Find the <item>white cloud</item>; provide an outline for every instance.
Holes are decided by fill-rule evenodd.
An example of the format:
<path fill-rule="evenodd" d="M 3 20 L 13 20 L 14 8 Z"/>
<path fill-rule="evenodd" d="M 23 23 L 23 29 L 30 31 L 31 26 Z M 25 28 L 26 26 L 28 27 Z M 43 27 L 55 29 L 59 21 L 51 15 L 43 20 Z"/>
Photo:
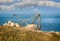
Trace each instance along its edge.
<path fill-rule="evenodd" d="M 13 0 L 0 0 L 0 3 L 6 3 L 13 2 Z"/>
<path fill-rule="evenodd" d="M 14 8 L 14 6 L 12 5 L 8 6 L 4 6 L 0 5 L 0 9 L 3 10 L 10 10 Z"/>
<path fill-rule="evenodd" d="M 54 7 L 59 7 L 60 9 L 60 2 L 58 3 L 59 2 L 47 1 L 38 1 L 38 5 L 41 6 L 42 5 L 43 6 Z"/>
<path fill-rule="evenodd" d="M 0 5 L 0 9 L 10 9 L 17 8 L 21 8 L 28 7 L 36 5 L 37 6 L 42 6 L 55 7 L 60 8 L 60 2 L 56 2 L 45 0 L 44 1 L 40 0 L 21 0 L 21 1 L 14 4 L 8 6 Z"/>

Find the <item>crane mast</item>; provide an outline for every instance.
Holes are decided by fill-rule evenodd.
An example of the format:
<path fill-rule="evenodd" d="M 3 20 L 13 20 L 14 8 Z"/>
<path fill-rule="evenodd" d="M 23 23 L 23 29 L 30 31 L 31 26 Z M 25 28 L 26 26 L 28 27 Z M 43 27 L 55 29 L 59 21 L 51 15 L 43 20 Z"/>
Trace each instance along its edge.
<path fill-rule="evenodd" d="M 15 14 L 13 14 L 14 16 L 27 25 L 28 24 L 27 21 L 32 19 L 33 17 L 34 19 L 31 24 L 34 24 L 37 19 L 38 19 L 38 25 L 37 23 L 38 29 L 39 31 L 41 28 L 40 22 L 41 24 L 40 19 L 40 14 L 37 14 L 25 20 L 22 19 Z"/>

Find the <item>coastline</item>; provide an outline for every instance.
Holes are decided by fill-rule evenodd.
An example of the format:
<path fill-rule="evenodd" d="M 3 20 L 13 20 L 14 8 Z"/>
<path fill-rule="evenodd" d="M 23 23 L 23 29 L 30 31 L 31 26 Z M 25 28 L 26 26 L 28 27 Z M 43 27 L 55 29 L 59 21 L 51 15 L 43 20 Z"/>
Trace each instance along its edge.
<path fill-rule="evenodd" d="M 35 30 L 23 28 L 22 27 L 20 28 L 8 26 L 0 26 L 0 40 L 3 41 L 3 40 L 6 41 L 4 40 L 8 41 L 12 40 L 11 41 L 15 40 L 16 41 L 60 41 L 60 32 L 55 33 L 57 32 L 46 32 L 38 30 Z"/>

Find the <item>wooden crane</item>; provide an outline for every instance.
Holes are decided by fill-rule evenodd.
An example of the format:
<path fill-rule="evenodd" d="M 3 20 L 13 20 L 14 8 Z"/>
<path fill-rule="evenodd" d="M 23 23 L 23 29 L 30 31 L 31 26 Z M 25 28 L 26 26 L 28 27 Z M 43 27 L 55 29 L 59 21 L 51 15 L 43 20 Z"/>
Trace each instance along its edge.
<path fill-rule="evenodd" d="M 37 14 L 33 16 L 32 17 L 25 20 L 24 20 L 20 18 L 15 14 L 12 14 L 19 19 L 21 21 L 27 25 L 28 24 L 27 21 L 31 20 L 33 17 L 34 19 L 31 24 L 34 24 L 37 19 L 38 19 L 38 25 L 37 23 L 38 27 L 38 30 L 42 29 L 41 28 L 40 22 L 41 24 L 40 19 L 40 14 Z"/>

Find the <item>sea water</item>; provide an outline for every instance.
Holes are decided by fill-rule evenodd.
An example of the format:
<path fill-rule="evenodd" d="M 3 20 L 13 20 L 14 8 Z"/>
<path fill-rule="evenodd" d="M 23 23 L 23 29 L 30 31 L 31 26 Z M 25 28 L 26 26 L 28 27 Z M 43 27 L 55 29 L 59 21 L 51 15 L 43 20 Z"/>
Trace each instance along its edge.
<path fill-rule="evenodd" d="M 41 22 L 40 26 L 41 24 L 41 29 L 44 31 L 56 31 L 60 32 L 60 18 L 47 18 L 49 17 L 45 18 L 41 17 L 41 21 L 40 24 Z M 10 20 L 10 21 L 21 24 L 22 25 L 27 25 L 20 20 L 15 17 L 10 16 L 12 17 L 7 16 L 9 17 L 5 17 L 1 16 L 3 17 L 0 16 L 0 25 L 2 25 L 8 21 Z M 34 18 L 30 19 L 32 20 L 27 21 L 29 25 L 31 22 L 32 24 L 32 22 Z M 25 17 L 19 17 L 22 18 L 24 20 L 25 20 L 30 17 L 27 17 L 29 16 Z M 37 22 L 36 20 L 35 24 L 39 23 Z"/>

